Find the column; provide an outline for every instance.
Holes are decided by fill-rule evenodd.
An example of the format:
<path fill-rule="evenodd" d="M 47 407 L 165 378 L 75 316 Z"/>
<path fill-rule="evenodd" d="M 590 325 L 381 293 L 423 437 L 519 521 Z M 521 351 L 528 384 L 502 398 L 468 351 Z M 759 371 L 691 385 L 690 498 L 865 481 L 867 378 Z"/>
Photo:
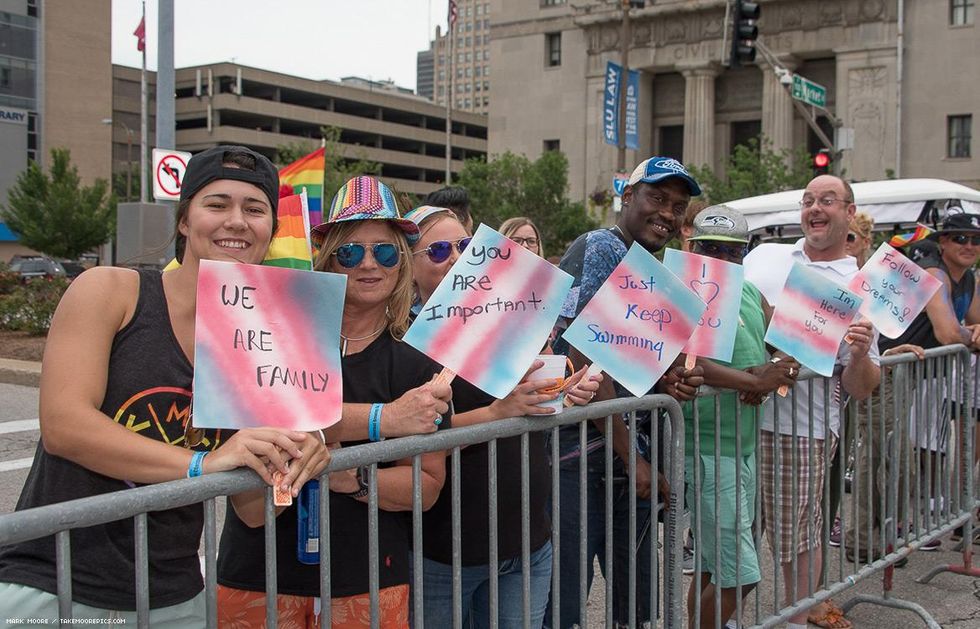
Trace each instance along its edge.
<path fill-rule="evenodd" d="M 774 71 L 767 63 L 761 63 L 760 68 L 763 74 L 762 119 L 761 126 L 763 136 L 770 141 L 772 150 L 777 153 L 783 150 L 790 150 L 794 147 L 793 138 L 793 120 L 794 108 L 791 96 Z M 791 58 L 780 57 L 779 61 L 791 72 L 798 66 Z"/>
<path fill-rule="evenodd" d="M 677 66 L 685 78 L 684 146 L 684 163 L 688 166 L 703 166 L 714 167 L 714 132 L 715 120 L 714 111 L 715 89 L 714 80 L 718 73 L 717 65 L 709 62 L 694 66 Z"/>

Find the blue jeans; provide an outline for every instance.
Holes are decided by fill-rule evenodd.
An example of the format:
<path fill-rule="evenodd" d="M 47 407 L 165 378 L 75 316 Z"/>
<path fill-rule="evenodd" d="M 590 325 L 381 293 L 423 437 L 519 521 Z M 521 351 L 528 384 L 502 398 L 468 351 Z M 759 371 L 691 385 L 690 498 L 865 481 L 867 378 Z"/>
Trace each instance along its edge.
<path fill-rule="evenodd" d="M 452 566 L 425 558 L 423 565 L 424 623 L 426 627 L 451 627 L 453 619 L 453 593 Z M 481 629 L 490 626 L 489 594 L 490 576 L 488 565 L 461 566 L 462 613 L 463 627 Z M 500 629 L 523 629 L 523 585 L 521 556 L 513 559 L 500 561 L 498 565 L 498 625 Z M 530 627 L 541 628 L 550 591 L 552 568 L 552 543 L 548 541 L 530 555 Z"/>
<path fill-rule="evenodd" d="M 604 578 L 613 582 L 613 600 L 607 603 L 613 605 L 613 622 L 625 624 L 629 619 L 629 493 L 628 480 L 621 475 L 613 480 L 613 567 L 613 575 L 605 574 L 605 510 L 604 451 L 600 449 L 589 456 L 587 467 L 587 511 L 586 524 L 587 588 L 592 589 L 594 559 L 598 557 Z M 581 530 L 579 503 L 579 459 L 574 458 L 560 462 L 560 550 L 559 554 L 560 592 L 559 626 L 554 624 L 550 600 L 544 626 L 555 629 L 559 627 L 586 626 L 586 620 L 580 617 L 579 593 L 580 565 L 579 561 Z M 656 535 L 655 522 L 651 522 L 649 501 L 637 499 L 636 614 L 637 623 L 645 622 L 651 618 L 649 601 L 651 536 Z M 613 469 L 622 474 L 622 464 L 616 458 Z"/>

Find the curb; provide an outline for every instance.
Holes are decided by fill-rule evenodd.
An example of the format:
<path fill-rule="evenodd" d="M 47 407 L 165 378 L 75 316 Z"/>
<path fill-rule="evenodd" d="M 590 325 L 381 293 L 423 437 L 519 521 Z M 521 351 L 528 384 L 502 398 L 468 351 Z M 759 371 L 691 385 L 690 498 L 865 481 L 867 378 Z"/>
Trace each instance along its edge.
<path fill-rule="evenodd" d="M 0 383 L 35 387 L 39 387 L 41 372 L 41 363 L 37 362 L 8 359 L 0 359 Z"/>

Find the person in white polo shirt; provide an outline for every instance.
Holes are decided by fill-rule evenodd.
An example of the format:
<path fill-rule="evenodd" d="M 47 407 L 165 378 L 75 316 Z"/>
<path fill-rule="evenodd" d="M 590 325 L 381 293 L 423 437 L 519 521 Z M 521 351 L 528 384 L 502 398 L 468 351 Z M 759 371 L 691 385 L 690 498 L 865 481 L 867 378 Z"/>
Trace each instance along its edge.
<path fill-rule="evenodd" d="M 842 342 L 838 352 L 834 376 L 829 379 L 816 378 L 811 389 L 808 381 L 801 382 L 785 397 L 777 397 L 774 404 L 765 404 L 760 444 L 762 498 L 767 532 L 775 554 L 782 565 L 787 603 L 804 599 L 819 587 L 816 577 L 810 584 L 810 574 L 819 575 L 821 571 L 822 500 L 826 457 L 832 458 L 839 430 L 842 393 L 860 400 L 868 397 L 879 382 L 880 373 L 876 334 L 869 322 L 861 321 L 850 325 L 847 337 L 851 343 Z M 856 211 L 852 189 L 845 181 L 833 175 L 820 175 L 809 182 L 800 203 L 802 238 L 794 244 L 761 244 L 744 259 L 745 278 L 757 286 L 767 300 L 775 305 L 794 262 L 801 263 L 844 286 L 858 270 L 855 259 L 846 254 L 846 240 L 850 222 Z M 820 626 L 842 629 L 852 626 L 837 606 L 828 601 L 811 608 L 809 620 Z M 805 611 L 790 618 L 787 626 L 791 629 L 805 628 L 808 618 Z M 827 382 L 831 387 L 829 408 L 825 408 Z M 779 500 L 773 500 L 777 482 L 780 488 Z M 796 586 L 794 592 L 794 557 Z"/>

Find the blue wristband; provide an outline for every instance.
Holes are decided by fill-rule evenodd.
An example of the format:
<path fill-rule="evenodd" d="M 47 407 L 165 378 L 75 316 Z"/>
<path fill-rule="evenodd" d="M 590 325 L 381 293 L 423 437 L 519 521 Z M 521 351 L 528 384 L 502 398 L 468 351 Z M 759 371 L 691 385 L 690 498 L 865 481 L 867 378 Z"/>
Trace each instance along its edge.
<path fill-rule="evenodd" d="M 203 459 L 209 453 L 205 451 L 194 451 L 189 464 L 187 475 L 188 478 L 194 478 L 202 475 L 203 467 Z"/>
<path fill-rule="evenodd" d="M 371 406 L 369 417 L 368 434 L 369 440 L 374 442 L 383 440 L 380 430 L 381 419 L 383 404 L 381 403 L 376 403 Z"/>

